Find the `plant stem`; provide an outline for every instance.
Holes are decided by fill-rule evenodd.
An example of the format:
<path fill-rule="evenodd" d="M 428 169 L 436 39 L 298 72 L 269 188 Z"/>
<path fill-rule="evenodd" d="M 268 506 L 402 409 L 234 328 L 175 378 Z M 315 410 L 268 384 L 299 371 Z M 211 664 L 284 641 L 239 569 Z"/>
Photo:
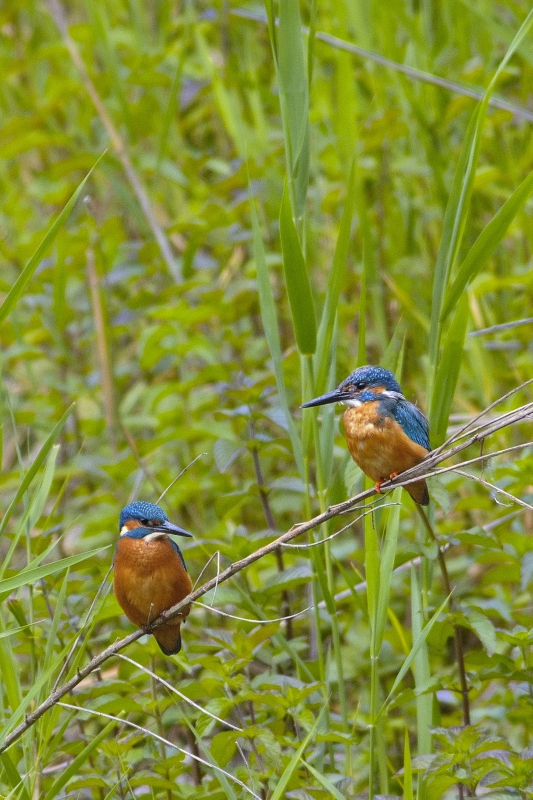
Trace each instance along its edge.
<path fill-rule="evenodd" d="M 461 689 L 463 716 L 463 725 L 468 727 L 471 723 L 469 699 L 469 691 L 464 660 L 464 652 L 460 627 L 454 622 L 453 624 L 455 651 Z M 429 520 L 421 506 L 417 504 L 416 508 L 428 533 L 437 546 L 438 559 L 446 594 L 449 598 L 450 611 L 453 613 L 456 607 L 452 594 L 452 589 L 444 555 L 441 549 L 436 535 Z"/>

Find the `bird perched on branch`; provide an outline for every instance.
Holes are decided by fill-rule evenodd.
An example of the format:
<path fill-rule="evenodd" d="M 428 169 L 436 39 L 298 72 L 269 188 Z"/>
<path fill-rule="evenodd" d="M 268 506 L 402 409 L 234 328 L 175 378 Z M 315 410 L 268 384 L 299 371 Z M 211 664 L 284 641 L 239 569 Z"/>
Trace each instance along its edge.
<path fill-rule="evenodd" d="M 120 535 L 114 558 L 114 589 L 116 597 L 126 616 L 138 627 L 143 628 L 158 617 L 160 613 L 179 602 L 191 592 L 192 586 L 181 551 L 177 544 L 169 538 L 169 534 L 192 537 L 191 533 L 169 522 L 166 513 L 157 505 L 142 501 L 135 501 L 124 508 L 120 515 L 119 525 Z M 164 655 L 177 654 L 181 648 L 180 625 L 191 609 L 188 605 L 176 616 L 156 628 L 153 633 Z"/>
<path fill-rule="evenodd" d="M 405 398 L 392 372 L 377 366 L 364 366 L 354 370 L 335 390 L 301 405 L 305 408 L 339 402 L 349 407 L 342 416 L 348 448 L 352 457 L 364 473 L 376 482 L 376 490 L 379 494 L 383 482 L 420 463 L 430 450 L 428 421 L 422 412 Z M 429 496 L 426 481 L 420 480 L 403 487 L 419 505 L 429 505 Z"/>

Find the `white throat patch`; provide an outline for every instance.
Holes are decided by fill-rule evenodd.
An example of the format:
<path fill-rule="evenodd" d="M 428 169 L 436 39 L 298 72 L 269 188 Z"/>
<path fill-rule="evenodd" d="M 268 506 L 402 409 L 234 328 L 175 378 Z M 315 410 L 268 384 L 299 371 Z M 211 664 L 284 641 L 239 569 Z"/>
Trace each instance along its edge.
<path fill-rule="evenodd" d="M 362 401 L 358 400 L 354 398 L 350 398 L 342 401 L 342 404 L 351 407 L 355 408 L 359 407 L 363 405 Z"/>
<path fill-rule="evenodd" d="M 155 531 L 151 533 L 143 537 L 143 538 L 145 542 L 149 542 L 154 541 L 159 539 L 163 539 L 167 537 L 167 533 L 159 531 Z"/>

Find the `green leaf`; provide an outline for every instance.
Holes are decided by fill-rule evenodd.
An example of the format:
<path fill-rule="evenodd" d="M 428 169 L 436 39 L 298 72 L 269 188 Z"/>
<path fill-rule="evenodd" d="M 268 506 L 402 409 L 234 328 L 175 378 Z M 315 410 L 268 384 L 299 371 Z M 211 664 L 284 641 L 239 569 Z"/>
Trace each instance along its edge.
<path fill-rule="evenodd" d="M 328 795 L 336 800 L 346 800 L 346 796 L 339 791 L 335 786 L 325 775 L 321 773 L 305 760 L 302 758 L 301 760 L 306 768 L 324 788 L 328 793 Z M 328 740 L 325 736 L 324 741 Z M 339 741 L 341 738 L 339 735 Z"/>
<path fill-rule="evenodd" d="M 34 583 L 39 580 L 45 577 L 82 562 L 93 556 L 101 553 L 112 545 L 107 546 L 64 558 L 50 564 L 46 564 L 37 568 L 21 570 L 17 575 L 0 581 L 0 594 L 10 593 L 21 586 Z"/>
<path fill-rule="evenodd" d="M 0 535 L 3 533 L 12 515 L 15 508 L 22 498 L 35 477 L 38 471 L 44 462 L 67 421 L 74 407 L 73 403 L 67 410 L 56 424 L 43 445 L 40 450 L 31 466 L 25 474 L 20 484 L 14 497 L 8 507 L 0 524 Z M 12 551 L 16 547 L 17 537 L 14 537 L 10 549 L 7 556 L 0 567 L 0 575 L 2 575 L 10 562 Z M 22 527 L 19 525 L 19 531 L 22 532 Z"/>
<path fill-rule="evenodd" d="M 379 583 L 380 575 L 379 552 L 379 547 L 377 534 L 372 515 L 367 515 L 364 520 L 365 550 L 365 576 L 367 584 L 367 596 L 368 612 L 372 635 L 372 655 L 377 658 L 378 652 L 376 649 L 376 617 L 379 599 Z"/>
<path fill-rule="evenodd" d="M 304 259 L 293 218 L 287 185 L 285 184 L 280 213 L 280 234 L 283 256 L 283 262 L 287 292 L 289 301 L 296 339 L 300 352 L 305 355 L 311 355 L 315 352 L 317 339 L 316 322 L 311 288 Z"/>
<path fill-rule="evenodd" d="M 478 636 L 489 655 L 493 655 L 497 647 L 497 638 L 495 628 L 490 619 L 484 614 L 472 608 L 464 608 L 463 613 L 466 623 L 474 632 Z"/>
<path fill-rule="evenodd" d="M 429 416 L 433 445 L 438 446 L 445 440 L 449 416 L 461 365 L 461 355 L 463 351 L 469 315 L 468 298 L 465 293 L 459 301 L 455 314 L 447 333 L 438 366 Z"/>
<path fill-rule="evenodd" d="M 404 743 L 404 785 L 403 800 L 413 800 L 412 764 L 411 761 L 410 745 L 409 740 L 409 732 L 407 728 L 405 728 Z"/>
<path fill-rule="evenodd" d="M 253 232 L 253 246 L 257 275 L 258 289 L 262 323 L 273 364 L 278 392 L 297 466 L 302 479 L 305 473 L 302 447 L 289 405 L 283 372 L 283 359 L 275 303 L 268 269 L 255 206 L 250 186 L 249 188 L 250 207 Z"/>
<path fill-rule="evenodd" d="M 58 796 L 69 781 L 74 777 L 79 774 L 80 769 L 89 759 L 95 750 L 97 750 L 102 742 L 106 741 L 115 727 L 120 724 L 121 720 L 112 720 L 97 734 L 91 737 L 86 745 L 71 763 L 65 768 L 61 770 L 59 776 L 55 781 L 45 796 L 43 800 L 52 800 Z"/>
<path fill-rule="evenodd" d="M 414 643 L 400 670 L 397 674 L 392 687 L 380 711 L 378 716 L 382 714 L 385 709 L 394 696 L 397 688 L 410 668 L 436 622 L 439 616 L 448 602 L 449 598 L 448 596 L 434 613 L 428 622 L 420 631 L 416 636 Z M 432 724 L 430 720 L 428 724 Z"/>
<path fill-rule="evenodd" d="M 299 4 L 299 0 L 282 0 L 279 5 L 279 18 L 277 74 L 280 92 L 280 103 L 284 124 L 285 142 L 289 168 L 290 195 L 298 225 L 303 218 L 309 177 L 310 145 L 309 118 L 309 94 L 304 55 Z"/>
<path fill-rule="evenodd" d="M 355 158 L 352 163 L 344 207 L 336 243 L 331 270 L 329 274 L 324 307 L 318 333 L 317 364 L 315 390 L 318 395 L 325 391 L 327 373 L 330 362 L 330 349 L 336 322 L 340 294 L 344 284 L 346 272 L 346 265 L 350 245 L 352 221 L 355 207 Z"/>
<path fill-rule="evenodd" d="M 436 378 L 437 367 L 440 362 L 439 355 L 441 331 L 441 308 L 452 270 L 463 236 L 477 163 L 481 131 L 485 118 L 490 98 L 499 78 L 512 55 L 528 34 L 533 22 L 533 10 L 531 10 L 513 40 L 497 69 L 486 91 L 482 101 L 476 109 L 470 121 L 457 165 L 444 219 L 442 235 L 435 270 L 432 305 L 432 314 L 430 332 L 430 357 L 432 365 L 428 389 L 432 393 L 435 387 L 433 382 Z"/>
<path fill-rule="evenodd" d="M 483 268 L 502 240 L 511 222 L 523 207 L 533 191 L 533 172 L 531 172 L 518 187 L 493 218 L 483 230 L 473 245 L 459 268 L 456 278 L 446 294 L 441 315 L 441 320 L 445 319 L 458 301 L 461 294 L 467 285 Z"/>
<path fill-rule="evenodd" d="M 215 461 L 218 469 L 223 474 L 240 454 L 245 449 L 245 445 L 240 445 L 233 440 L 219 439 L 215 443 L 214 452 Z"/>
<path fill-rule="evenodd" d="M 380 559 L 379 572 L 379 587 L 376 610 L 375 653 L 379 653 L 383 640 L 390 596 L 390 587 L 396 553 L 399 529 L 402 490 L 399 486 L 392 493 L 391 502 L 398 504 L 388 509 L 389 513 Z"/>
<path fill-rule="evenodd" d="M 5 320 L 22 294 L 26 286 L 51 246 L 60 230 L 65 223 L 84 188 L 90 176 L 103 157 L 104 153 L 97 160 L 92 168 L 78 186 L 57 218 L 48 230 L 37 249 L 24 268 L 5 298 L 0 308 L 0 324 Z"/>
<path fill-rule="evenodd" d="M 301 759 L 303 753 L 314 735 L 326 707 L 324 704 L 312 727 L 307 734 L 292 757 L 289 763 L 283 772 L 270 799 L 271 800 L 281 800 L 285 795 L 286 788 Z"/>

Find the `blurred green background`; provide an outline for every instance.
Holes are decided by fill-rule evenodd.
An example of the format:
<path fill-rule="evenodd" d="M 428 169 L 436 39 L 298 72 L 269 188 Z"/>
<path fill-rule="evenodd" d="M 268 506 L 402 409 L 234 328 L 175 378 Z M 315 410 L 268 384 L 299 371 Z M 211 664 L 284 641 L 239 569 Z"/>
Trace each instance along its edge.
<path fill-rule="evenodd" d="M 193 581 L 216 553 L 222 569 L 285 530 L 364 487 L 364 478 L 348 458 L 333 409 L 302 424 L 301 402 L 339 381 L 360 363 L 380 363 L 396 371 L 407 397 L 431 413 L 435 443 L 531 375 L 531 323 L 474 333 L 531 316 L 533 275 L 530 189 L 514 194 L 533 168 L 532 33 L 527 34 L 500 74 L 494 93 L 519 109 L 489 108 L 470 150 L 468 126 L 477 105 L 460 87 L 485 91 L 530 9 L 526 2 L 479 0 L 306 1 L 300 4 L 301 21 L 318 35 L 299 34 L 298 4 L 288 0 L 279 32 L 265 20 L 279 9 L 227 0 L 204 2 L 73 0 L 67 4 L 11 0 L 0 9 L 0 292 L 6 297 L 78 185 L 105 151 L 44 256 L 37 258 L 2 325 L 2 506 L 7 510 L 1 547 L 4 580 L 33 565 L 109 546 L 87 561 L 1 593 L 0 708 L 4 736 L 50 691 L 81 624 L 87 624 L 76 655 L 81 664 L 132 628 L 110 593 L 84 619 L 112 560 L 120 509 L 134 497 L 154 501 L 197 458 L 161 501 L 172 520 L 196 534 L 182 547 Z M 395 566 L 414 561 L 420 573 L 398 570 L 382 611 L 388 618 L 378 670 L 369 684 L 371 625 L 365 588 L 364 522 L 358 522 L 327 545 L 266 558 L 220 588 L 210 603 L 241 618 L 273 619 L 316 606 L 291 622 L 256 625 L 195 606 L 183 630 L 184 650 L 173 659 L 163 659 L 153 639 L 135 643 L 126 653 L 142 666 L 115 658 L 68 699 L 88 714 L 56 707 L 0 758 L 2 796 L 17 798 L 214 798 L 251 796 L 245 787 L 171 748 L 172 743 L 225 770 L 262 798 L 412 796 L 411 771 L 422 776 L 419 797 L 455 797 L 480 785 L 505 787 L 505 797 L 533 798 L 531 646 L 532 510 L 505 505 L 486 489 L 451 473 L 429 485 L 436 502 L 435 529 L 445 544 L 457 605 L 455 617 L 442 613 L 383 715 L 373 718 L 373 691 L 383 704 L 416 637 L 416 612 L 427 622 L 445 599 L 431 547 L 406 496 L 400 520 L 376 513 L 375 530 L 400 525 Z M 484 478 L 531 503 L 533 455 L 528 449 L 486 465 Z M 451 621 L 463 627 L 474 726 L 463 732 Z M 188 697 L 242 730 L 238 735 L 157 684 L 142 668 L 153 669 Z M 320 326 L 316 354 L 305 355 L 294 325 L 311 325 L 308 300 Z M 471 248 L 485 231 L 485 250 L 475 250 L 447 315 L 440 306 Z M 488 450 L 528 440 L 523 424 L 484 444 Z M 344 48 L 354 45 L 412 68 L 412 76 Z M 52 435 L 60 449 L 41 449 L 72 401 L 76 403 L 63 428 Z M 419 71 L 458 83 L 454 91 L 420 79 Z M 514 204 L 498 230 L 489 223 L 510 197 Z M 280 239 L 280 213 L 286 184 L 284 255 Z M 310 291 L 301 282 L 302 252 Z M 341 529 L 345 518 L 316 537 Z M 216 575 L 216 559 L 202 578 Z M 527 391 L 504 406 L 528 400 Z"/>

